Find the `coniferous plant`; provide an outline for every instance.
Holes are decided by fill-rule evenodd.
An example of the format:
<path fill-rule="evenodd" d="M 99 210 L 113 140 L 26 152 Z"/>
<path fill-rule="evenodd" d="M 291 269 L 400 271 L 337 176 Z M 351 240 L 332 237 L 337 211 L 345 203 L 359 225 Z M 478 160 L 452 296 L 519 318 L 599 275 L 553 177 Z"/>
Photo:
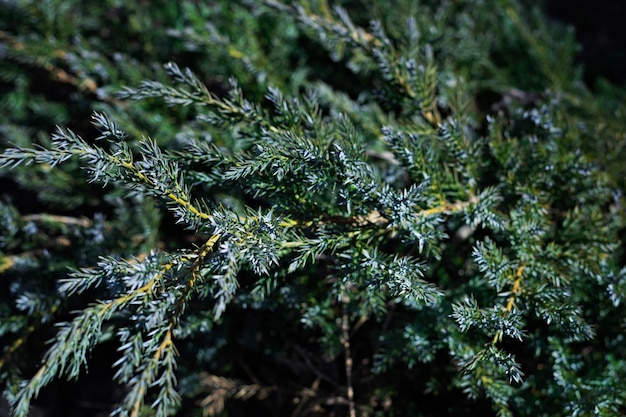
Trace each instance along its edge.
<path fill-rule="evenodd" d="M 45 146 L 10 146 L 0 156 L 0 165 L 8 169 L 34 164 L 54 171 L 69 163 L 80 165 L 92 185 L 106 188 L 105 201 L 118 207 L 111 219 L 22 214 L 3 205 L 3 251 L 11 252 L 12 245 L 32 245 L 30 255 L 3 256 L 1 267 L 10 292 L 2 304 L 4 349 L 0 370 L 15 416 L 27 416 L 30 403 L 54 379 L 80 378 L 96 345 L 113 340 L 117 350 L 114 380 L 125 388 L 114 415 L 175 415 L 188 399 L 198 399 L 205 414 L 220 415 L 227 399 L 255 399 L 272 415 L 474 415 L 487 405 L 500 416 L 623 415 L 625 407 L 623 336 L 626 269 L 619 269 L 619 200 L 610 182 L 577 146 L 580 132 L 567 117 L 572 103 L 561 93 L 569 88 L 559 76 L 572 62 L 562 59 L 563 69 L 530 58 L 542 70 L 525 78 L 523 88 L 551 87 L 537 95 L 517 89 L 485 111 L 478 106 L 477 91 L 485 88 L 485 76 L 523 70 L 496 71 L 487 60 L 503 38 L 492 39 L 486 51 L 464 30 L 445 32 L 453 16 L 467 16 L 455 5 L 414 9 L 402 30 L 383 19 L 359 27 L 344 8 L 269 1 L 253 10 L 289 18 L 354 74 L 346 91 L 313 78 L 296 84 L 278 76 L 261 98 L 254 87 L 242 88 L 234 77 L 226 87 L 214 92 L 191 70 L 170 62 L 164 68 L 170 80 L 144 81 L 119 91 L 115 100 L 149 102 L 156 111 L 172 111 L 155 103 L 183 109 L 187 121 L 179 141 L 130 135 L 111 115 L 93 112 L 94 139 L 60 127 Z M 31 333 L 51 334 L 49 324 L 57 322 L 40 364 L 19 353 Z M 81 255 L 68 272 L 47 255 L 44 238 L 58 234 L 54 255 L 76 250 Z M 500 3 L 517 32 L 528 37 L 514 2 L 469 2 L 486 9 Z M 31 258 L 44 259 L 62 279 L 52 283 L 32 274 Z M 162 217 L 172 218 L 185 239 L 158 230 Z M 259 87 L 267 80 L 252 62 L 246 62 Z M 78 311 L 60 322 L 55 313 L 70 306 Z M 470 22 L 486 25 L 491 15 L 484 14 Z M 196 33 L 175 33 L 199 44 Z M 530 51 L 543 58 L 540 45 Z M 428 27 L 428 16 L 441 20 Z"/>

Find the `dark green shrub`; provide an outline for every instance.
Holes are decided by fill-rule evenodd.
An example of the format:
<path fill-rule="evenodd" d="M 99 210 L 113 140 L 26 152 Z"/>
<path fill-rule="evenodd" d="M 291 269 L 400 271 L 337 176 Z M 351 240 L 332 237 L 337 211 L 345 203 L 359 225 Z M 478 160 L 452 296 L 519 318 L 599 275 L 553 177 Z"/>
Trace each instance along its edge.
<path fill-rule="evenodd" d="M 23 126 L 33 119 L 32 108 L 3 125 L 17 144 L 0 154 L 0 163 L 15 184 L 39 184 L 32 190 L 49 211 L 26 214 L 8 203 L 2 205 L 0 336 L 5 344 L 0 371 L 16 416 L 26 416 L 31 401 L 52 380 L 82 377 L 93 348 L 106 343 L 117 348 L 114 380 L 125 389 L 116 413 L 127 416 L 184 414 L 195 399 L 207 414 L 328 415 L 473 415 L 493 412 L 502 416 L 623 415 L 626 392 L 621 385 L 626 369 L 622 350 L 626 269 L 620 269 L 620 203 L 612 181 L 590 159 L 601 148 L 582 146 L 599 128 L 580 124 L 602 117 L 601 101 L 580 103 L 592 94 L 577 84 L 571 37 L 560 45 L 538 14 L 527 19 L 514 1 L 475 1 L 371 7 L 381 18 L 367 27 L 368 14 L 356 7 L 330 9 L 326 3 L 294 5 L 273 2 L 199 6 L 192 2 L 157 8 L 179 44 L 172 52 L 155 46 L 168 44 L 139 5 L 108 42 L 76 45 L 79 68 L 102 61 L 111 65 L 101 72 L 112 79 L 111 89 L 130 80 L 135 85 L 91 99 L 92 127 L 62 128 L 38 146 Z M 28 83 L 15 76 L 24 60 L 42 70 L 57 69 L 54 50 L 24 52 L 8 42 L 12 83 Z M 31 26 L 32 38 L 65 30 L 60 49 L 72 43 L 70 34 L 97 30 L 100 20 L 74 18 L 75 29 L 54 23 Z M 244 23 L 220 28 L 232 36 L 200 33 L 202 17 Z M 170 62 L 163 72 L 151 65 L 170 53 L 209 77 L 202 81 L 191 70 Z M 116 63 L 105 54 L 127 47 L 146 64 Z M 310 50 L 317 40 L 330 53 L 331 61 Z M 36 367 L 44 339 L 54 338 Z M 256 405 L 237 408 L 236 399 L 250 399 Z M 620 118 L 606 132 L 619 135 Z M 101 5 L 103 11 L 117 11 L 113 2 Z M 517 66 L 507 62 L 511 54 L 521 57 Z M 104 208 L 106 215 L 78 216 Z M 222 82 L 227 74 L 240 81 Z"/>

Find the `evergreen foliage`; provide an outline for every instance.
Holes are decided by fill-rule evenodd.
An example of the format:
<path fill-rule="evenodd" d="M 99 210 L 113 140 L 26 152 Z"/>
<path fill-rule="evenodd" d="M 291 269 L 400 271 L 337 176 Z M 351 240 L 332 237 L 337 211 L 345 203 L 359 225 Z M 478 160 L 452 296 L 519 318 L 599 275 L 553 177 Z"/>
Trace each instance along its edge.
<path fill-rule="evenodd" d="M 623 352 L 626 275 L 619 233 L 623 226 L 618 158 L 624 151 L 624 109 L 607 111 L 605 102 L 581 85 L 573 60 L 575 49 L 571 32 L 548 26 L 539 13 L 525 13 L 515 1 L 403 2 L 392 8 L 374 1 L 367 10 L 349 2 L 332 8 L 325 2 L 216 2 L 212 4 L 157 2 L 150 8 L 105 0 L 85 19 L 77 10 L 88 10 L 87 1 L 8 2 L 3 12 L 1 81 L 13 88 L 2 100 L 1 133 L 7 144 L 0 156 L 4 184 L 27 189 L 38 203 L 34 212 L 7 199 L 0 204 L 0 376 L 14 416 L 25 417 L 37 396 L 57 380 L 83 378 L 97 345 L 115 345 L 114 382 L 124 390 L 111 414 L 122 416 L 223 415 L 251 414 L 238 400 L 256 401 L 256 415 L 471 415 L 491 413 L 500 416 L 621 416 L 626 412 L 626 357 Z M 40 91 L 32 75 L 46 74 L 54 87 L 69 85 L 71 102 L 59 103 L 45 88 Z M 49 139 L 42 134 L 54 124 L 63 125 Z M 96 16 L 108 15 L 108 28 Z"/>

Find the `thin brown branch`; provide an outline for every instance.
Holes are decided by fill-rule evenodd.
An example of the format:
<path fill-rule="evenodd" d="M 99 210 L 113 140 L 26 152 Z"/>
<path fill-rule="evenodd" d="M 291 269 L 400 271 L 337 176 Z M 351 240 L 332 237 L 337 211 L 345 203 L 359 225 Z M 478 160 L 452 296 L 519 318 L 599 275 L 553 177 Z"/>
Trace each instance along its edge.
<path fill-rule="evenodd" d="M 78 226 L 87 228 L 93 225 L 93 221 L 85 217 L 76 217 L 56 215 L 41 213 L 43 214 L 32 214 L 23 216 L 21 220 L 28 222 L 57 223 L 73 226 Z"/>
<path fill-rule="evenodd" d="M 343 289 L 341 298 L 342 304 L 342 323 L 341 327 L 342 335 L 342 343 L 344 348 L 345 360 L 346 384 L 346 393 L 348 401 L 349 413 L 349 417 L 356 417 L 356 410 L 354 400 L 354 394 L 352 373 L 353 361 L 351 353 L 350 338 L 349 317 L 347 309 L 348 297 L 345 293 L 345 289 Z"/>

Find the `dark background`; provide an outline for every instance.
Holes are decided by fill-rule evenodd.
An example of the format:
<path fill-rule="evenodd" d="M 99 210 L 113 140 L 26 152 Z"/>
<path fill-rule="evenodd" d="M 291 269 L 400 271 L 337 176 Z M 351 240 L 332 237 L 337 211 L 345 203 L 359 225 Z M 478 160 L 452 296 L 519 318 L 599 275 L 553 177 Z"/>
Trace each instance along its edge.
<path fill-rule="evenodd" d="M 598 77 L 605 78 L 615 84 L 626 87 L 626 0 L 598 0 L 594 1 L 584 0 L 531 0 L 526 3 L 541 6 L 550 18 L 559 23 L 574 26 L 576 33 L 576 38 L 581 47 L 577 57 L 584 67 L 584 76 L 586 84 L 592 89 Z"/>

